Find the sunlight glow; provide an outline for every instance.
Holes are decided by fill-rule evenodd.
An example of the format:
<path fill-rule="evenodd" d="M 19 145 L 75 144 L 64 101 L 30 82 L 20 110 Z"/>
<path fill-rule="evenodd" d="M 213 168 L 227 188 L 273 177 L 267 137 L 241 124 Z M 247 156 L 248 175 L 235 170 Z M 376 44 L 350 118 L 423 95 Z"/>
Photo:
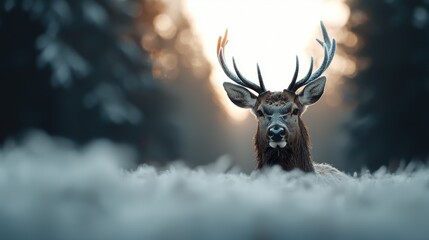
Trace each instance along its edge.
<path fill-rule="evenodd" d="M 335 30 L 340 28 L 346 24 L 350 13 L 349 9 L 344 0 L 303 0 L 299 1 L 285 0 L 281 1 L 239 0 L 184 0 L 183 4 L 186 12 L 190 19 L 195 31 L 200 36 L 203 46 L 205 55 L 213 66 L 211 81 L 228 113 L 234 120 L 241 120 L 247 117 L 248 111 L 237 108 L 227 98 L 222 87 L 222 83 L 229 80 L 225 75 L 217 62 L 216 53 L 216 47 L 218 36 L 223 35 L 225 28 L 229 30 L 229 41 L 226 51 L 227 60 L 232 68 L 231 56 L 235 56 L 238 66 L 242 73 L 250 79 L 257 81 L 256 63 L 259 63 L 267 88 L 271 90 L 282 90 L 287 87 L 292 77 L 295 66 L 295 55 L 298 55 L 300 62 L 300 77 L 304 75 L 308 68 L 311 55 L 313 55 L 318 65 L 323 57 L 323 51 L 314 39 L 322 37 L 320 30 L 320 20 L 323 20 L 331 36 L 337 38 Z M 353 67 L 344 62 L 337 73 L 341 76 L 343 70 L 354 71 Z M 356 42 L 356 36 L 341 36 L 338 40 L 345 39 Z M 335 58 L 332 65 L 339 63 L 339 58 Z M 330 76 L 332 72 L 328 70 L 326 75 Z"/>

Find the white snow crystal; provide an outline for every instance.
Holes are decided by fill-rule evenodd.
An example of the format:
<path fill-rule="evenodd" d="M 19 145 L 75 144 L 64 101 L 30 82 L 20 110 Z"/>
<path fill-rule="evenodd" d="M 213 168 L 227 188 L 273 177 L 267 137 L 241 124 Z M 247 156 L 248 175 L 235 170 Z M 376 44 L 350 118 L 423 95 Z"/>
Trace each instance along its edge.
<path fill-rule="evenodd" d="M 83 148 L 77 148 L 67 142 L 40 134 L 34 134 L 21 144 L 6 143 L 0 151 L 0 239 L 221 239 L 426 239 L 429 235 L 429 170 L 425 168 L 390 175 L 383 169 L 372 175 L 367 173 L 362 176 L 345 178 L 341 181 L 332 181 L 319 175 L 303 174 L 297 171 L 286 173 L 277 168 L 248 174 L 218 171 L 226 169 L 223 162 L 207 167 L 191 169 L 181 165 L 173 164 L 162 171 L 146 165 L 132 171 L 123 170 L 132 157 L 129 149 L 104 141 L 98 141 Z"/>

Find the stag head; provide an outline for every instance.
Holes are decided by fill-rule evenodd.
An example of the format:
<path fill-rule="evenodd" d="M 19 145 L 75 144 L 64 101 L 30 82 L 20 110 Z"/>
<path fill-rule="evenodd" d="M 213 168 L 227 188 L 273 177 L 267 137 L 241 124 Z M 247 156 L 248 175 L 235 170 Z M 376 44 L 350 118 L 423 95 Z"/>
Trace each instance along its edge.
<path fill-rule="evenodd" d="M 245 78 L 238 69 L 234 58 L 232 57 L 234 72 L 229 69 L 226 63 L 224 53 L 227 42 L 227 30 L 224 37 L 219 37 L 217 49 L 218 59 L 226 75 L 237 84 L 226 82 L 223 85 L 230 100 L 239 107 L 251 109 L 258 121 L 258 126 L 255 138 L 255 145 L 257 156 L 258 168 L 268 165 L 279 164 L 286 170 L 295 168 L 299 168 L 304 171 L 314 171 L 309 152 L 309 138 L 301 117 L 307 106 L 313 104 L 319 100 L 323 93 L 327 77 L 321 76 L 331 63 L 336 49 L 336 43 L 335 39 L 330 39 L 325 27 L 321 21 L 321 25 L 324 41 L 317 40 L 324 50 L 324 58 L 320 67 L 313 73 L 313 59 L 312 57 L 308 72 L 303 78 L 297 81 L 299 69 L 299 64 L 298 57 L 296 57 L 296 67 L 292 80 L 287 89 L 274 92 L 268 91 L 265 87 L 259 65 L 257 65 L 257 72 L 259 81 L 259 85 Z M 303 88 L 299 93 L 296 91 Z"/>

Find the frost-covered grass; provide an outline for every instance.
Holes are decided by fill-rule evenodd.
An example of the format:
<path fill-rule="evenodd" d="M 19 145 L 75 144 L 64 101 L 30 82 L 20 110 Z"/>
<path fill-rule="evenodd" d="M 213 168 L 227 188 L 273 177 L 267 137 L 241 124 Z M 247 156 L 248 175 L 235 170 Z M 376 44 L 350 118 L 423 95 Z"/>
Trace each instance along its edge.
<path fill-rule="evenodd" d="M 264 172 L 255 172 L 249 175 L 233 171 L 225 172 L 227 165 L 224 161 L 202 168 L 193 170 L 176 164 L 160 171 L 148 166 L 142 166 L 134 171 L 123 170 L 132 157 L 127 149 L 104 141 L 98 141 L 84 148 L 78 148 L 59 140 L 36 134 L 19 145 L 7 144 L 0 150 L 0 239 L 200 239 L 289 239 L 293 238 L 334 239 L 429 239 L 429 171 L 426 167 L 415 171 L 404 170 L 401 174 L 388 174 L 381 170 L 373 175 L 365 174 L 339 182 L 333 179 L 296 172 L 286 173 L 274 168 Z"/>

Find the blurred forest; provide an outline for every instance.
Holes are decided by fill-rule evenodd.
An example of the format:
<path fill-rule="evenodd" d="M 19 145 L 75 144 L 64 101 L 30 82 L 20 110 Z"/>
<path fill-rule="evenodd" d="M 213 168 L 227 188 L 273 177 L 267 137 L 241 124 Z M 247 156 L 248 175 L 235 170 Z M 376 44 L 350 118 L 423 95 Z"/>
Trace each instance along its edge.
<path fill-rule="evenodd" d="M 225 116 L 216 102 L 208 81 L 210 72 L 207 62 L 202 58 L 197 40 L 189 28 L 188 20 L 178 10 L 173 19 L 164 13 L 164 7 L 161 1 L 139 0 L 124 1 L 110 0 L 5 0 L 0 7 L 0 89 L 2 117 L 0 128 L 0 141 L 23 136 L 30 130 L 37 129 L 53 135 L 68 138 L 79 144 L 84 144 L 94 139 L 103 138 L 133 146 L 138 151 L 140 162 L 163 162 L 184 158 L 191 166 L 213 161 L 228 150 L 228 141 L 218 139 L 225 136 Z M 174 31 L 166 32 L 165 24 L 174 22 Z"/>
<path fill-rule="evenodd" d="M 429 11 L 429 2 L 424 0 L 410 1 L 386 0 L 387 1 L 355 0 L 350 2 L 351 15 L 348 24 L 349 29 L 358 36 L 359 44 L 357 48 L 350 51 L 353 56 L 357 57 L 359 69 L 356 76 L 346 81 L 350 83 L 352 103 L 356 106 L 352 120 L 348 126 L 351 138 L 348 160 L 348 164 L 351 168 L 358 169 L 365 165 L 371 170 L 375 170 L 386 164 L 390 170 L 394 170 L 399 166 L 400 162 L 419 161 L 427 162 L 429 155 L 429 113 L 427 109 L 429 93 Z"/>
<path fill-rule="evenodd" d="M 0 145 L 9 139 L 19 139 L 35 128 L 51 135 L 65 137 L 80 145 L 102 138 L 132 146 L 138 152 L 139 162 L 163 164 L 173 160 L 182 159 L 192 166 L 210 163 L 226 153 L 232 155 L 234 159 L 253 167 L 252 137 L 255 126 L 253 118 L 236 124 L 228 120 L 209 82 L 212 69 L 203 54 L 200 42 L 181 6 L 182 1 L 168 1 L 174 6 L 166 6 L 163 0 L 3 0 L 0 4 L 0 105 L 1 112 Z M 347 90 L 346 101 L 355 110 L 346 127 L 350 139 L 347 143 L 348 155 L 341 160 L 331 158 L 331 162 L 340 161 L 345 170 L 360 170 L 364 165 L 374 171 L 384 164 L 394 171 L 402 161 L 418 160 L 426 162 L 429 156 L 429 112 L 425 111 L 429 89 L 429 69 L 426 65 L 429 59 L 429 2 L 424 0 L 416 1 L 387 0 L 383 1 L 349 0 L 350 16 L 346 28 L 358 37 L 357 48 L 341 45 L 356 62 L 358 67 L 356 75 L 345 81 Z M 328 139 L 329 131 L 314 139 Z M 330 156 L 325 156 L 317 162 L 329 162 Z M 317 125 L 320 118 L 313 118 Z M 313 112 L 323 114 L 323 110 Z"/>

